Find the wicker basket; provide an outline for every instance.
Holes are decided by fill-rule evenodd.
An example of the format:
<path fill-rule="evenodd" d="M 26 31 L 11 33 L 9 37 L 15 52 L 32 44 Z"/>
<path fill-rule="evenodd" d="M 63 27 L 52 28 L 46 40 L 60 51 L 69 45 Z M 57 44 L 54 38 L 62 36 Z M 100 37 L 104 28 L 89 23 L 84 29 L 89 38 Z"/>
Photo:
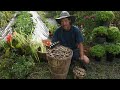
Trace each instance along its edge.
<path fill-rule="evenodd" d="M 69 69 L 69 68 L 73 54 L 72 49 L 71 51 L 71 55 L 68 57 L 67 57 L 62 60 L 58 60 L 54 58 L 49 56 L 49 55 L 46 54 L 47 59 L 50 71 L 53 79 L 66 79 Z"/>

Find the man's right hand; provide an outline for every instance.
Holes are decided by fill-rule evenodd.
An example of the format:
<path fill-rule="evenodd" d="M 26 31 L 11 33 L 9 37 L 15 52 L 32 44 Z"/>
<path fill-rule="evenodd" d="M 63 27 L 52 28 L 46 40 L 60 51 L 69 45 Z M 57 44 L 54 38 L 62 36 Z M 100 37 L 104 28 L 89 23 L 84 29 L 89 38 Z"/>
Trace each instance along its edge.
<path fill-rule="evenodd" d="M 52 44 L 50 40 L 48 39 L 44 40 L 42 40 L 43 44 L 48 47 L 50 47 L 51 43 Z"/>

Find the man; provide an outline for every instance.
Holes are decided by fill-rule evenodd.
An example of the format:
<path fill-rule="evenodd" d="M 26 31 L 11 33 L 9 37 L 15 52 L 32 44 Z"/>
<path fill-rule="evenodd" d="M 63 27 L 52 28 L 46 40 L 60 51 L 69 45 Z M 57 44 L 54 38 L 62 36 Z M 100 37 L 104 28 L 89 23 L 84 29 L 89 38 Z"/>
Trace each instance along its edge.
<path fill-rule="evenodd" d="M 61 45 L 68 47 L 73 50 L 73 54 L 72 61 L 81 60 L 82 62 L 83 63 L 88 64 L 89 62 L 89 61 L 88 57 L 84 55 L 83 41 L 84 41 L 83 37 L 78 27 L 74 26 L 73 24 L 75 21 L 75 17 L 70 15 L 67 11 L 62 11 L 59 18 L 56 18 L 56 20 L 60 26 L 55 32 L 52 39 L 52 42 L 56 42 L 59 41 Z"/>

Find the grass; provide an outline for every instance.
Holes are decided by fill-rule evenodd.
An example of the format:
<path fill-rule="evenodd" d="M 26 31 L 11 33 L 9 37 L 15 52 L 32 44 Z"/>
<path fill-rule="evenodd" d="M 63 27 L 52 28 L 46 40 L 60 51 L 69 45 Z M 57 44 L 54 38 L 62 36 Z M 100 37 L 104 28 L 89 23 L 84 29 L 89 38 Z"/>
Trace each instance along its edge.
<path fill-rule="evenodd" d="M 87 67 L 87 77 L 86 75 L 85 79 L 120 79 L 120 60 L 116 58 L 115 58 L 113 62 L 110 62 L 106 61 L 105 57 L 104 59 L 103 59 L 99 62 L 92 60 L 91 61 L 89 65 Z"/>
<path fill-rule="evenodd" d="M 51 79 L 48 65 L 46 62 L 40 62 L 40 64 L 36 65 L 36 66 L 32 73 L 29 75 L 27 79 Z"/>
<path fill-rule="evenodd" d="M 115 58 L 113 62 L 110 62 L 106 61 L 105 57 L 104 59 L 103 59 L 99 62 L 92 60 L 94 59 L 89 59 L 91 60 L 89 64 L 87 66 L 87 72 L 86 72 L 87 74 L 85 78 L 83 79 L 120 79 L 120 59 Z M 33 72 L 38 72 L 38 75 L 33 78 L 29 77 L 28 79 L 51 79 L 49 70 L 49 66 L 48 66 L 47 62 L 41 62 L 36 68 Z M 73 67 L 70 67 L 68 74 L 67 79 L 73 79 L 73 73 L 71 72 L 71 68 Z"/>

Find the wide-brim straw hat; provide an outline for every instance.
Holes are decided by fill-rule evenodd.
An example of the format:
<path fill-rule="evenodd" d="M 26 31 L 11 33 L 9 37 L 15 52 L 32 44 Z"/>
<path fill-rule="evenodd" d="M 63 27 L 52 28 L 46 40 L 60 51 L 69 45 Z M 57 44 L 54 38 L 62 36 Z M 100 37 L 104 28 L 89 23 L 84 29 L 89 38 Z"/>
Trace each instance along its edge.
<path fill-rule="evenodd" d="M 61 24 L 61 19 L 66 18 L 67 18 L 71 19 L 71 23 L 74 23 L 75 21 L 75 16 L 70 15 L 67 11 L 62 11 L 59 18 L 56 18 L 57 23 L 60 24 Z"/>

